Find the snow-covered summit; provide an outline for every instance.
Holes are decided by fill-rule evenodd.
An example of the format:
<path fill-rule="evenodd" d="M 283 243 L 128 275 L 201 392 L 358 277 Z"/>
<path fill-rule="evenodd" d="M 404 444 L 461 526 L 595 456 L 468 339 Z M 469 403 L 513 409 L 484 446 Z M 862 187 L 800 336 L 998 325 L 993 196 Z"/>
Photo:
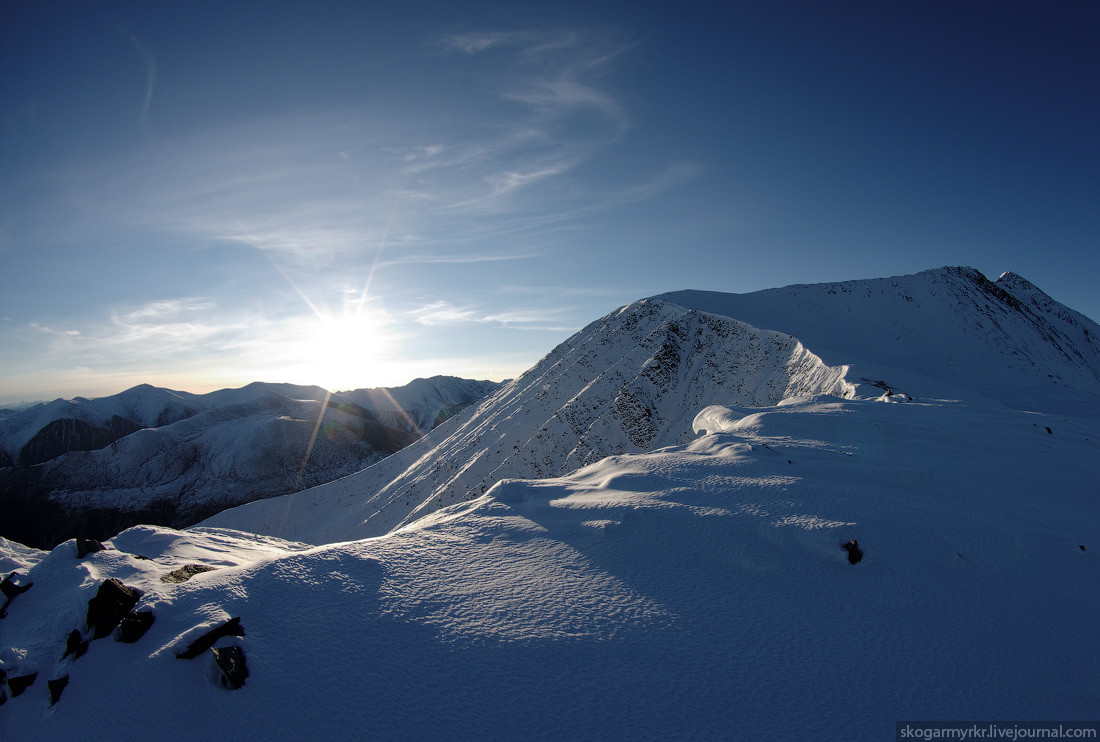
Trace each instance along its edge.
<path fill-rule="evenodd" d="M 745 406 L 770 406 L 785 398 L 823 393 L 851 394 L 844 367 L 830 367 L 791 336 L 756 328 L 731 318 L 693 311 L 662 301 L 641 300 L 597 320 L 554 349 L 528 371 L 475 407 L 466 408 L 451 424 L 361 472 L 298 494 L 228 510 L 204 522 L 313 543 L 323 543 L 385 534 L 438 508 L 482 494 L 502 478 L 556 476 L 616 454 L 641 452 L 692 440 L 691 422 L 699 408 L 715 403 Z"/>
<path fill-rule="evenodd" d="M 946 267 L 906 276 L 783 287 L 745 294 L 681 291 L 655 297 L 689 308 L 734 317 L 757 326 L 791 334 L 829 364 L 850 364 L 849 381 L 884 380 L 917 396 L 964 396 L 971 399 L 982 398 L 1018 409 L 1100 416 L 1100 325 L 1058 303 L 1025 280 L 1009 272 L 995 283 L 971 267 Z"/>

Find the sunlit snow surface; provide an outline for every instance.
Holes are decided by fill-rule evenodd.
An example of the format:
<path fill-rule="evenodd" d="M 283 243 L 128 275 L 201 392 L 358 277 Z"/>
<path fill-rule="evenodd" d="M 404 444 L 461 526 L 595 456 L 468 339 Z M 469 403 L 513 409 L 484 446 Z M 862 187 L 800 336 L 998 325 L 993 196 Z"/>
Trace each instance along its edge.
<path fill-rule="evenodd" d="M 37 683 L 0 707 L 0 738 L 192 739 L 625 738 L 886 739 L 900 719 L 1094 719 L 1100 695 L 1097 484 L 1100 422 L 943 401 L 893 403 L 872 399 L 804 398 L 766 409 L 712 408 L 695 420 L 705 432 L 692 442 L 645 454 L 614 456 L 555 480 L 504 480 L 476 500 L 444 508 L 387 537 L 313 547 L 211 527 L 182 532 L 140 526 L 117 536 L 108 550 L 77 561 L 72 541 L 44 556 L 0 542 L 0 557 L 9 568 L 29 567 L 33 588 L 13 601 L 0 625 L 0 657 L 9 676 L 39 671 Z M 60 660 L 68 632 L 82 625 L 88 598 L 108 575 L 145 591 L 141 604 L 157 614 L 153 628 L 135 645 L 99 639 L 80 660 Z M 210 654 L 185 662 L 174 657 L 195 635 L 230 616 L 240 616 L 246 636 L 234 639 L 245 651 L 250 674 L 243 689 L 229 692 L 217 684 Z M 219 567 L 180 584 L 162 583 L 158 577 L 188 562 Z M 51 708 L 46 681 L 67 674 L 71 682 Z M 866 557 L 853 567 L 840 545 L 858 538 Z"/>

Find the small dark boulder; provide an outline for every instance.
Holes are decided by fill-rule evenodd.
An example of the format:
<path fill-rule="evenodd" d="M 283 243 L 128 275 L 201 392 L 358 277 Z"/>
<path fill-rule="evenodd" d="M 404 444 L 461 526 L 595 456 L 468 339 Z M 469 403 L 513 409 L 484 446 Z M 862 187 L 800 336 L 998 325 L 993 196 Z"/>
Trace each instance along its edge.
<path fill-rule="evenodd" d="M 93 639 L 99 639 L 108 636 L 124 617 L 130 612 L 140 599 L 141 593 L 134 588 L 125 585 L 115 578 L 109 578 L 101 584 L 95 597 L 89 600 L 86 623 L 93 632 Z"/>
<path fill-rule="evenodd" d="M 126 643 L 133 643 L 139 640 L 148 630 L 152 625 L 154 621 L 154 613 L 150 610 L 145 611 L 133 611 L 123 617 L 119 624 L 119 632 L 118 641 Z"/>
<path fill-rule="evenodd" d="M 850 564 L 854 565 L 860 562 L 863 557 L 863 553 L 855 539 L 853 539 L 840 547 L 848 552 L 848 559 Z"/>
<path fill-rule="evenodd" d="M 179 659 L 191 659 L 198 656 L 211 648 L 218 639 L 229 636 L 244 636 L 244 630 L 240 623 L 240 617 L 234 617 L 215 627 L 192 642 L 184 652 L 176 654 Z"/>
<path fill-rule="evenodd" d="M 102 543 L 94 539 L 76 538 L 76 549 L 77 559 L 82 559 L 89 554 L 104 550 L 106 548 Z"/>
<path fill-rule="evenodd" d="M 1052 434 L 1052 429 L 1048 426 L 1045 427 L 1045 428 L 1048 433 L 1048 434 Z"/>
<path fill-rule="evenodd" d="M 11 692 L 12 697 L 16 697 L 22 694 L 28 687 L 34 683 L 38 673 L 33 673 L 21 676 L 8 678 L 7 685 Z"/>
<path fill-rule="evenodd" d="M 237 689 L 244 685 L 248 672 L 245 662 L 245 658 L 242 648 L 238 646 L 231 646 L 222 648 L 211 648 L 216 665 L 222 673 L 220 681 L 223 686 L 229 689 Z"/>
<path fill-rule="evenodd" d="M 205 572 L 212 571 L 216 568 L 205 565 L 195 564 L 188 564 L 178 569 L 161 576 L 160 581 L 167 583 L 181 583 L 188 580 L 193 576 Z"/>
<path fill-rule="evenodd" d="M 68 676 L 61 676 L 63 677 L 48 681 L 48 686 L 51 699 L 51 705 L 56 704 L 59 699 L 60 699 L 62 692 L 69 682 Z"/>
<path fill-rule="evenodd" d="M 0 582 L 0 591 L 9 601 L 15 597 L 25 592 L 33 586 L 33 583 L 27 583 L 22 585 L 16 584 L 16 578 L 23 578 L 26 576 L 13 571 Z"/>
<path fill-rule="evenodd" d="M 66 647 L 62 660 L 72 654 L 75 659 L 81 657 L 87 650 L 89 645 L 87 641 L 83 639 L 80 631 L 75 629 L 67 636 Z"/>
<path fill-rule="evenodd" d="M 1080 545 L 1079 547 L 1081 551 L 1086 551 L 1086 547 L 1084 545 Z"/>
<path fill-rule="evenodd" d="M 0 581 L 0 593 L 2 593 L 5 599 L 0 607 L 0 618 L 4 618 L 7 614 L 6 611 L 8 606 L 14 598 L 26 591 L 34 584 L 29 582 L 24 585 L 17 584 L 15 580 L 17 576 L 21 578 L 25 577 L 17 572 L 12 572 L 2 581 Z"/>

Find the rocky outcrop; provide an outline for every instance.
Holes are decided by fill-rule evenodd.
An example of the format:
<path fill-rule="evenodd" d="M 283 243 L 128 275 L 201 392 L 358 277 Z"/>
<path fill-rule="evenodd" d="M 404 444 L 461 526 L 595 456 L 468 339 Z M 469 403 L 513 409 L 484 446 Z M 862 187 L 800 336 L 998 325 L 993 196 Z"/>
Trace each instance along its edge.
<path fill-rule="evenodd" d="M 239 617 L 234 617 L 220 624 L 202 635 L 189 644 L 185 650 L 176 654 L 179 659 L 193 659 L 212 647 L 217 640 L 225 637 L 234 636 L 239 637 L 244 636 L 244 630 L 241 625 Z"/>
<path fill-rule="evenodd" d="M 119 624 L 119 632 L 118 641 L 125 643 L 133 643 L 138 641 L 151 627 L 155 619 L 154 613 L 150 610 L 144 611 L 132 611 L 122 618 Z"/>
<path fill-rule="evenodd" d="M 223 687 L 233 690 L 243 686 L 248 675 L 243 649 L 238 646 L 229 646 L 222 648 L 211 648 L 215 663 L 221 674 L 219 680 Z"/>
<path fill-rule="evenodd" d="M 125 585 L 115 578 L 108 578 L 100 586 L 95 597 L 88 601 L 86 624 L 93 634 L 92 639 L 99 639 L 108 636 L 137 603 L 142 594 L 136 589 Z"/>
<path fill-rule="evenodd" d="M 160 577 L 161 581 L 167 583 L 181 583 L 186 581 L 195 575 L 214 570 L 216 568 L 205 565 L 195 564 L 187 564 Z"/>
<path fill-rule="evenodd" d="M 0 618 L 4 618 L 8 606 L 12 600 L 32 587 L 33 583 L 29 582 L 25 582 L 25 576 L 21 575 L 17 572 L 12 572 L 0 582 L 0 594 L 5 599 L 0 607 Z"/>

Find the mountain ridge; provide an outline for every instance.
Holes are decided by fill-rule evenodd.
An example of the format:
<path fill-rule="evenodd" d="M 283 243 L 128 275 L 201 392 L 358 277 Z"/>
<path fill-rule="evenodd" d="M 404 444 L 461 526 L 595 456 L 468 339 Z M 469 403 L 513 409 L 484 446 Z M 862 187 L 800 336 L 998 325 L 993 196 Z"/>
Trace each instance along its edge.
<path fill-rule="evenodd" d="M 316 544 L 380 535 L 405 526 L 436 509 L 481 495 L 501 479 L 558 476 L 611 455 L 640 452 L 691 441 L 694 415 L 712 403 L 741 408 L 773 406 L 787 399 L 826 394 L 847 398 L 872 398 L 900 392 L 900 397 L 966 399 L 969 403 L 1064 413 L 1067 409 L 1100 418 L 1100 380 L 1100 353 L 1090 349 L 1074 358 L 1056 343 L 1067 333 L 1053 325 L 1045 332 L 1025 303 L 972 269 L 946 267 L 909 276 L 789 287 L 742 295 L 695 292 L 664 294 L 627 305 L 594 322 L 552 350 L 531 369 L 458 418 L 455 425 L 363 471 L 313 489 L 228 510 L 203 521 L 206 525 L 235 528 Z M 864 306 L 869 317 L 853 320 L 853 306 Z M 1096 324 L 1081 316 L 1083 331 Z"/>

